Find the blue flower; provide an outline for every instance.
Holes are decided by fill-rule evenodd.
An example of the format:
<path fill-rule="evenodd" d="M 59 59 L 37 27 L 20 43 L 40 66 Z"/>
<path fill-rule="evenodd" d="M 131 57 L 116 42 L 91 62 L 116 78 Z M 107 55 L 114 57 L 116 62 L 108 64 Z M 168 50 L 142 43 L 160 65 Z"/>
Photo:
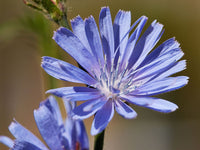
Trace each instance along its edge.
<path fill-rule="evenodd" d="M 179 61 L 184 54 L 180 48 L 178 42 L 173 38 L 166 41 L 159 46 L 155 48 L 163 33 L 163 25 L 154 20 L 143 34 L 141 35 L 142 30 L 148 18 L 144 16 L 140 17 L 131 27 L 131 12 L 119 11 L 116 16 L 113 25 L 110 11 L 108 7 L 101 8 L 99 19 L 99 30 L 92 15 L 84 20 L 79 16 L 71 20 L 71 24 L 73 32 L 63 27 L 59 28 L 54 34 L 53 38 L 59 46 L 72 56 L 82 67 L 83 69 L 74 66 L 66 62 L 50 57 L 43 57 L 42 66 L 48 74 L 58 79 L 78 83 L 82 83 L 88 85 L 87 87 L 64 87 L 47 91 L 47 93 L 51 93 L 57 96 L 66 98 L 72 101 L 87 101 L 73 109 L 74 118 L 85 119 L 95 114 L 94 120 L 92 124 L 91 133 L 93 135 L 100 133 L 108 125 L 114 114 L 114 110 L 123 117 L 128 119 L 135 118 L 138 114 L 126 103 L 130 103 L 148 108 L 161 112 L 168 113 L 176 110 L 178 107 L 177 105 L 168 101 L 158 98 L 150 97 L 158 94 L 168 92 L 182 87 L 188 83 L 188 77 L 184 76 L 170 77 L 172 75 L 185 69 L 186 65 L 186 60 Z"/>
<path fill-rule="evenodd" d="M 89 144 L 87 135 L 82 120 L 76 120 L 72 119 L 71 113 L 71 109 L 75 107 L 75 102 L 69 103 L 66 99 L 65 103 L 66 111 L 68 112 L 68 116 L 64 124 L 59 107 L 57 102 L 53 96 L 51 96 L 46 100 L 41 103 L 39 108 L 34 111 L 34 117 L 38 128 L 43 138 L 47 145 L 47 146 L 42 143 L 36 136 L 16 121 L 14 120 L 9 127 L 9 129 L 12 134 L 16 139 L 14 141 L 9 138 L 5 136 L 0 136 L 0 142 L 4 144 L 13 150 L 69 150 L 89 150 Z"/>

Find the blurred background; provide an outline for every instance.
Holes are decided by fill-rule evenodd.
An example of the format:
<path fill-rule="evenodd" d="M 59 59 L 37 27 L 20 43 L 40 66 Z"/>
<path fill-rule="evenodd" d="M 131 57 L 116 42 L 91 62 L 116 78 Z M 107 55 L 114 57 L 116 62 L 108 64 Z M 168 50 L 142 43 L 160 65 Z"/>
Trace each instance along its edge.
<path fill-rule="evenodd" d="M 198 0 L 109 0 L 68 0 L 69 9 L 68 10 L 68 17 L 71 19 L 79 14 L 84 18 L 92 14 L 98 23 L 98 18 L 99 12 L 102 6 L 109 6 L 112 14 L 113 20 L 119 9 L 126 10 L 130 10 L 132 14 L 132 23 L 143 14 L 149 17 L 148 25 L 155 19 L 164 24 L 165 32 L 161 39 L 160 43 L 170 38 L 175 36 L 180 43 L 185 54 L 184 59 L 187 59 L 187 70 L 178 74 L 190 76 L 190 80 L 187 86 L 179 90 L 165 94 L 159 95 L 159 97 L 170 100 L 179 106 L 178 110 L 169 114 L 163 114 L 139 107 L 133 106 L 138 114 L 138 118 L 131 120 L 126 120 L 116 114 L 106 130 L 104 150 L 193 150 L 200 150 L 200 99 L 199 95 L 200 89 L 200 50 L 199 46 L 200 40 L 200 1 Z M 39 13 L 25 6 L 21 0 L 15 0 L 9 1 L 1 0 L 0 3 L 0 135 L 6 135 L 12 137 L 8 130 L 8 126 L 14 118 L 19 122 L 38 136 L 40 136 L 33 118 L 33 110 L 38 108 L 40 102 L 48 96 L 43 93 L 49 88 L 49 81 L 57 87 L 72 85 L 70 83 L 64 83 L 50 77 L 40 68 L 41 56 L 45 55 L 52 56 L 56 56 L 68 62 L 75 63 L 73 59 L 59 48 L 52 39 L 53 32 L 58 26 L 48 20 Z M 90 133 L 92 118 L 85 120 L 87 131 Z M 94 138 L 89 134 L 91 150 L 93 149 L 93 142 Z M 0 143 L 0 149 L 3 150 L 9 149 Z"/>

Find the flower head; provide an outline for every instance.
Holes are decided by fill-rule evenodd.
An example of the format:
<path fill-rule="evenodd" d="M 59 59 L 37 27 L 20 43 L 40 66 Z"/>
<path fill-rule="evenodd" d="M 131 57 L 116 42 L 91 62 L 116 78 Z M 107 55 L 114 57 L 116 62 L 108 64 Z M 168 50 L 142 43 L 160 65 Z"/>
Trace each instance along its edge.
<path fill-rule="evenodd" d="M 69 150 L 89 150 L 89 144 L 88 139 L 83 122 L 80 120 L 76 120 L 72 119 L 70 110 L 76 106 L 74 102 L 70 103 L 66 100 L 65 103 L 66 109 L 68 113 L 68 117 L 64 124 L 59 107 L 53 95 L 46 100 L 41 103 L 38 109 L 34 111 L 34 115 L 37 126 L 45 142 L 46 142 L 47 146 L 42 143 L 36 136 L 16 121 L 13 121 L 9 127 L 9 129 L 12 134 L 16 139 L 14 141 L 9 138 L 5 136 L 0 136 L 0 142 L 4 144 L 13 150 Z"/>
<path fill-rule="evenodd" d="M 172 75 L 185 69 L 186 65 L 186 60 L 178 61 L 184 54 L 181 50 L 177 41 L 173 38 L 166 41 L 159 46 L 154 48 L 161 37 L 163 33 L 163 25 L 154 20 L 143 34 L 141 35 L 142 30 L 148 18 L 144 16 L 140 18 L 131 26 L 131 13 L 120 10 L 117 14 L 113 24 L 112 21 L 110 11 L 108 7 L 103 7 L 100 13 L 99 20 L 99 32 L 93 16 L 83 20 L 79 15 L 71 21 L 73 32 L 63 27 L 59 28 L 54 34 L 53 38 L 57 44 L 73 57 L 85 70 L 76 67 L 66 62 L 50 57 L 43 57 L 42 66 L 47 73 L 56 78 L 67 81 L 86 84 L 88 87 L 64 87 L 47 91 L 47 93 L 51 93 L 57 96 L 67 98 L 73 101 L 87 101 L 73 109 L 74 118 L 85 119 L 95 114 L 94 120 L 92 125 L 91 134 L 94 135 L 99 133 L 105 128 L 112 118 L 115 110 L 122 116 L 129 119 L 134 118 L 138 115 L 126 102 L 152 109 L 158 111 L 166 113 L 174 111 L 179 107 L 175 104 L 162 99 L 152 97 L 150 96 L 174 90 L 186 85 L 188 81 L 188 77 L 184 76 L 170 77 Z"/>

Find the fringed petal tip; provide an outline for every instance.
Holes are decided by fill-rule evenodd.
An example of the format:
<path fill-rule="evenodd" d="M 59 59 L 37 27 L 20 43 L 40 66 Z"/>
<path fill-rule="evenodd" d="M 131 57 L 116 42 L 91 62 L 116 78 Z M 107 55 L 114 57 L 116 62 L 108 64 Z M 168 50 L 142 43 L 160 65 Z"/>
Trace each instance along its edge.
<path fill-rule="evenodd" d="M 14 129 L 17 125 L 18 124 L 19 124 L 14 117 L 13 120 L 8 127 L 9 131 L 10 130 Z"/>
<path fill-rule="evenodd" d="M 84 21 L 86 25 L 90 23 L 95 23 L 95 26 L 96 24 L 95 19 L 93 15 L 90 15 L 90 16 L 84 19 Z M 96 27 L 97 27 L 98 26 L 96 26 Z M 86 30 L 87 30 L 87 29 L 86 28 Z M 98 33 L 98 32 L 97 31 L 97 33 Z M 90 42 L 90 41 L 89 40 L 89 42 Z"/>
<path fill-rule="evenodd" d="M 140 17 L 143 21 L 144 18 L 144 20 L 148 20 L 148 17 L 144 15 Z"/>
<path fill-rule="evenodd" d="M 106 10 L 110 10 L 108 6 L 103 6 L 102 8 L 101 6 L 101 11 L 99 12 Z"/>
<path fill-rule="evenodd" d="M 75 23 L 80 20 L 82 20 L 81 16 L 79 15 L 77 15 L 77 16 L 71 19 L 70 20 L 71 23 Z"/>
<path fill-rule="evenodd" d="M 52 39 L 55 40 L 56 40 L 57 36 L 58 33 L 62 33 L 66 31 L 67 30 L 69 30 L 67 28 L 63 27 L 59 27 L 56 31 L 52 32 L 54 33 Z"/>

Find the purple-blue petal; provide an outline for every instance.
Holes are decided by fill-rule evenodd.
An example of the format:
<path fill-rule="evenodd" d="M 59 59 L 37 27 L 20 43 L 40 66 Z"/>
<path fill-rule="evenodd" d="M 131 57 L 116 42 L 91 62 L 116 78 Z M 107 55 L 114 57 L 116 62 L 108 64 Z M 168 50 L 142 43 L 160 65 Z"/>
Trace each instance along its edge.
<path fill-rule="evenodd" d="M 172 49 L 174 50 L 170 50 L 167 54 L 161 56 L 153 61 L 149 64 L 145 65 L 144 67 L 140 68 L 134 72 L 137 72 L 134 75 L 133 81 L 138 81 L 143 80 L 143 85 L 144 83 L 144 79 L 150 77 L 150 79 L 156 75 L 158 75 L 166 71 L 170 68 L 175 65 L 177 60 L 178 60 L 183 56 L 183 52 L 179 49 Z M 149 81 L 148 79 L 147 81 Z"/>
<path fill-rule="evenodd" d="M 171 102 L 161 99 L 155 99 L 155 101 L 151 104 L 146 106 L 146 108 L 147 108 L 157 111 L 165 113 L 169 113 L 174 111 L 179 108 L 178 107 L 176 104 L 175 104 Z"/>
<path fill-rule="evenodd" d="M 56 99 L 52 96 L 49 96 L 46 100 L 40 103 L 40 107 L 43 107 L 44 104 L 49 110 L 56 120 L 58 124 L 60 127 L 63 126 L 63 121 L 59 106 Z"/>
<path fill-rule="evenodd" d="M 99 17 L 99 26 L 101 38 L 104 51 L 104 52 L 106 56 L 107 64 L 110 68 L 111 64 L 111 61 L 114 55 L 114 38 L 113 27 L 112 22 L 111 15 L 110 11 L 108 7 L 103 7 L 101 10 Z"/>
<path fill-rule="evenodd" d="M 115 109 L 118 113 L 119 114 L 123 117 L 127 119 L 131 119 L 136 117 L 137 115 L 137 113 L 129 106 L 120 100 L 116 100 L 114 101 L 115 105 Z"/>
<path fill-rule="evenodd" d="M 89 141 L 86 130 L 84 124 L 82 120 L 77 120 L 76 123 L 76 127 L 77 141 L 79 142 L 81 149 L 82 150 L 89 150 Z"/>
<path fill-rule="evenodd" d="M 6 136 L 0 136 L 0 143 L 4 144 L 5 145 L 10 148 L 12 148 L 14 145 L 14 141 L 8 137 Z"/>
<path fill-rule="evenodd" d="M 76 106 L 76 102 L 69 101 L 68 99 L 63 99 L 64 104 L 67 115 L 67 117 L 72 117 L 71 114 L 72 116 L 72 111 Z"/>
<path fill-rule="evenodd" d="M 36 110 L 34 110 L 34 117 L 38 128 L 45 142 L 46 142 L 50 149 L 57 150 L 58 150 L 62 149 L 63 145 L 62 146 L 61 133 L 60 128 L 57 121 L 49 110 L 44 104 L 43 106 L 41 106 Z"/>
<path fill-rule="evenodd" d="M 135 96 L 129 95 L 127 96 L 128 95 L 121 97 L 128 102 L 132 103 L 133 104 L 148 108 L 150 108 L 150 109 L 165 113 L 168 113 L 176 110 L 178 107 L 177 105 L 171 102 L 161 99 L 152 97 L 142 96 Z"/>
<path fill-rule="evenodd" d="M 168 62 L 172 60 L 170 60 L 169 59 L 164 62 L 163 67 L 161 62 L 161 64 L 157 63 L 158 64 L 152 67 L 152 72 L 148 74 L 145 75 L 147 76 L 140 76 L 140 78 L 139 80 L 136 76 L 136 83 L 138 82 L 142 82 L 144 85 L 144 83 L 146 84 L 147 83 L 156 81 L 161 80 L 169 76 L 181 71 L 185 69 L 186 65 L 186 62 L 184 60 L 179 62 L 172 62 L 170 63 Z"/>
<path fill-rule="evenodd" d="M 55 32 L 53 38 L 60 47 L 62 48 L 74 58 L 80 65 L 92 75 L 95 74 L 92 72 L 98 72 L 98 63 L 95 58 L 85 47 L 79 39 L 79 38 L 74 35 L 71 31 L 65 28 L 61 27 Z"/>
<path fill-rule="evenodd" d="M 156 19 L 148 28 L 142 36 L 134 48 L 134 51 L 133 49 L 132 54 L 129 59 L 129 63 L 128 68 L 132 68 L 136 69 L 138 67 L 148 54 L 153 48 L 159 40 L 162 34 L 162 31 L 163 25 L 156 22 Z"/>
<path fill-rule="evenodd" d="M 180 48 L 179 47 L 180 44 L 176 41 L 175 42 L 175 38 L 171 38 L 169 39 L 164 42 L 154 50 L 148 55 L 147 56 L 138 68 L 139 68 L 151 62 L 164 53 L 166 53 L 171 50 L 174 49 Z"/>
<path fill-rule="evenodd" d="M 128 102 L 139 106 L 144 106 L 142 107 L 150 105 L 155 99 L 150 97 L 142 96 L 129 95 L 131 94 L 127 95 L 121 95 L 120 98 Z"/>
<path fill-rule="evenodd" d="M 139 18 L 131 27 L 129 31 L 129 32 L 138 24 L 137 28 L 134 31 L 129 38 L 125 49 L 124 53 L 120 54 L 122 55 L 122 66 L 123 66 L 127 64 L 130 57 L 137 41 L 140 35 L 145 24 L 147 20 L 147 17 L 145 16 L 143 16 Z"/>
<path fill-rule="evenodd" d="M 19 140 L 18 139 L 16 140 L 15 141 L 13 148 L 10 149 L 13 150 L 44 150 L 42 149 L 36 145 L 35 146 L 32 142 L 31 144 L 30 141 L 27 141 Z"/>
<path fill-rule="evenodd" d="M 186 60 L 182 60 L 182 61 L 177 62 L 171 67 L 167 69 L 169 70 L 166 70 L 158 76 L 157 75 L 156 80 L 158 80 L 169 76 L 179 72 L 185 69 L 186 69 Z"/>
<path fill-rule="evenodd" d="M 69 99 L 71 101 L 82 101 L 94 99 L 100 98 L 102 95 L 101 96 L 99 92 L 94 93 L 88 92 L 89 93 L 84 92 L 86 93 L 82 93 L 76 92 L 78 93 L 73 93 L 63 97 L 66 99 Z"/>
<path fill-rule="evenodd" d="M 94 79 L 88 74 L 84 71 L 79 68 L 72 65 L 66 62 L 50 57 L 45 56 L 44 58 L 43 56 L 42 66 L 45 71 L 50 75 L 58 79 L 64 80 L 67 81 L 79 83 L 83 83 L 88 85 L 92 85 L 96 83 L 96 80 Z"/>
<path fill-rule="evenodd" d="M 75 18 L 71 20 L 71 24 L 73 32 L 79 39 L 87 50 L 92 54 L 92 51 L 90 47 L 89 42 L 86 35 L 85 26 L 85 21 L 79 16 L 75 17 Z"/>
<path fill-rule="evenodd" d="M 62 99 L 64 100 L 64 104 L 66 112 L 67 112 L 67 116 L 64 127 L 65 127 L 65 130 L 66 136 L 68 140 L 70 149 L 75 149 L 77 140 L 76 130 L 76 126 L 75 125 L 77 120 L 74 120 L 72 117 L 73 113 L 72 111 L 75 107 L 76 106 L 76 102 L 72 102 L 66 99 Z"/>
<path fill-rule="evenodd" d="M 76 119 L 85 119 L 91 116 L 95 113 L 100 109 L 101 109 L 106 102 L 107 101 L 105 97 L 102 97 L 97 99 L 91 100 L 89 100 L 78 106 L 73 110 L 74 115 L 73 118 Z"/>
<path fill-rule="evenodd" d="M 73 120 L 70 115 L 71 114 L 66 114 L 70 116 L 66 118 L 65 125 L 65 132 L 67 140 L 69 143 L 70 150 L 71 149 L 75 149 L 77 140 L 76 129 L 75 123 L 76 121 L 77 120 Z"/>
<path fill-rule="evenodd" d="M 75 101 L 79 100 L 79 101 L 92 99 L 100 97 L 102 95 L 99 90 L 93 88 L 85 87 L 65 87 L 61 88 L 53 89 L 47 91 L 47 93 L 50 93 L 55 95 L 59 97 L 62 97 L 71 101 Z"/>
<path fill-rule="evenodd" d="M 115 52 L 117 49 L 119 45 L 119 48 L 120 54 L 123 54 L 128 40 L 128 36 L 127 32 L 129 31 L 131 22 L 131 13 L 129 11 L 127 12 L 120 10 L 117 14 L 115 18 L 113 26 L 114 34 L 115 48 Z M 126 36 L 124 39 L 125 34 Z M 123 38 L 123 42 L 122 40 Z"/>
<path fill-rule="evenodd" d="M 20 124 L 16 121 L 14 121 L 10 124 L 9 129 L 9 130 L 16 139 L 30 142 L 31 143 L 38 146 L 40 149 L 44 150 L 48 150 L 44 144 L 33 134 L 28 130 L 25 128 Z"/>
<path fill-rule="evenodd" d="M 65 129 L 68 141 L 69 141 L 71 149 L 75 149 L 76 147 L 77 141 L 80 145 L 82 150 L 88 150 L 89 148 L 89 142 L 86 130 L 84 124 L 82 120 L 76 120 L 72 118 L 72 109 L 75 108 L 76 103 L 75 102 L 67 101 L 69 100 L 64 100 L 65 107 L 67 112 L 67 118 L 65 124 Z"/>
<path fill-rule="evenodd" d="M 105 62 L 104 59 L 103 53 L 103 49 L 99 33 L 98 28 L 94 19 L 93 16 L 91 16 L 85 20 L 85 30 L 87 37 L 89 43 L 93 54 L 96 58 L 97 61 L 101 63 L 99 64 L 103 66 Z"/>
<path fill-rule="evenodd" d="M 91 130 L 91 134 L 94 135 L 95 135 L 103 131 L 111 120 L 113 118 L 114 114 L 114 104 L 113 100 L 108 100 L 106 104 L 96 113 L 92 124 Z"/>
<path fill-rule="evenodd" d="M 159 80 L 152 82 L 147 83 L 139 87 L 134 91 L 131 93 L 134 95 L 140 95 L 147 96 L 159 94 L 167 92 L 178 89 L 182 87 L 188 83 L 188 77 L 186 76 L 180 76 L 176 77 L 170 77 Z"/>

